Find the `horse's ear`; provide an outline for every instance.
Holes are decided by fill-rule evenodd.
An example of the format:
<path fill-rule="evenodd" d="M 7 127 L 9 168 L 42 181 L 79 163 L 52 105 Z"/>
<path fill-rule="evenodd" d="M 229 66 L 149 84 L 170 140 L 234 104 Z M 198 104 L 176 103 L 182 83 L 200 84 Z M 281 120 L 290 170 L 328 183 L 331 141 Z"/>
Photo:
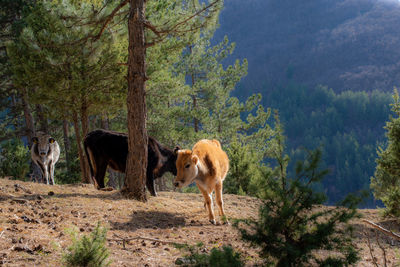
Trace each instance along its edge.
<path fill-rule="evenodd" d="M 174 149 L 174 154 L 177 155 L 179 150 L 182 149 L 178 146 L 177 145 Z"/>
<path fill-rule="evenodd" d="M 34 137 L 30 140 L 32 140 L 32 143 L 37 144 L 38 142 L 38 138 L 36 137 Z"/>
<path fill-rule="evenodd" d="M 197 155 L 193 155 L 191 159 L 194 165 L 195 164 L 196 165 L 198 163 L 199 159 Z"/>

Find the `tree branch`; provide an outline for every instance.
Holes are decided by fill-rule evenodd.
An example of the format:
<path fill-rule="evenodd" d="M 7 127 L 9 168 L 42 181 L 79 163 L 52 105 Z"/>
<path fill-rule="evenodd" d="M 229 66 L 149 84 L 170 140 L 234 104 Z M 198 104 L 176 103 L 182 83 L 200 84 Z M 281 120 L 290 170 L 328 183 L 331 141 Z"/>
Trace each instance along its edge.
<path fill-rule="evenodd" d="M 180 22 L 176 24 L 172 27 L 172 29 L 176 29 L 179 26 L 187 22 L 195 17 L 199 15 L 208 9 L 215 5 L 219 2 L 221 1 L 219 0 L 215 0 L 215 1 L 207 6 L 206 6 L 202 9 L 198 11 L 192 15 Z"/>
<path fill-rule="evenodd" d="M 400 240 L 400 235 L 393 232 L 384 228 L 383 227 L 376 224 L 375 223 L 365 219 L 361 220 L 372 226 L 378 230 L 398 240 Z"/>
<path fill-rule="evenodd" d="M 109 24 L 119 10 L 126 5 L 129 1 L 130 0 L 124 0 L 109 14 L 111 15 L 108 15 L 106 20 L 105 21 L 98 34 L 94 36 L 93 40 L 98 40 L 100 38 L 108 24 Z"/>
<path fill-rule="evenodd" d="M 159 37 L 160 37 L 160 32 L 157 30 L 155 26 L 151 24 L 148 20 L 145 20 L 144 25 L 145 27 L 149 29 Z"/>

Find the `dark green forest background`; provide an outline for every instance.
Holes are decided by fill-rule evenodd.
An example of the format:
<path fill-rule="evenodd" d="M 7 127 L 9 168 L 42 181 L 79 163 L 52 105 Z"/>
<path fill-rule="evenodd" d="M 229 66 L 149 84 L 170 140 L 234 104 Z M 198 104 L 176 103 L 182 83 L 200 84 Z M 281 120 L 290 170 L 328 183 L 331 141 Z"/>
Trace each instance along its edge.
<path fill-rule="evenodd" d="M 400 6 L 398 1 L 352 0 L 328 1 L 321 0 L 305 1 L 276 1 L 248 0 L 245 5 L 240 0 L 227 0 L 220 17 L 220 26 L 213 39 L 217 40 L 226 34 L 236 45 L 234 58 L 247 58 L 249 65 L 248 74 L 239 84 L 233 94 L 241 100 L 255 92 L 261 93 L 263 106 L 278 109 L 287 139 L 287 152 L 294 160 L 302 158 L 305 149 L 322 148 L 324 166 L 332 171 L 323 182 L 320 189 L 326 192 L 329 198 L 328 202 L 332 204 L 343 198 L 347 193 L 369 188 L 370 180 L 374 173 L 377 145 L 385 146 L 384 126 L 391 113 L 389 104 L 393 101 L 391 96 L 394 88 L 398 85 L 400 76 L 400 26 Z M 380 204 L 371 196 L 364 206 L 373 207 Z"/>

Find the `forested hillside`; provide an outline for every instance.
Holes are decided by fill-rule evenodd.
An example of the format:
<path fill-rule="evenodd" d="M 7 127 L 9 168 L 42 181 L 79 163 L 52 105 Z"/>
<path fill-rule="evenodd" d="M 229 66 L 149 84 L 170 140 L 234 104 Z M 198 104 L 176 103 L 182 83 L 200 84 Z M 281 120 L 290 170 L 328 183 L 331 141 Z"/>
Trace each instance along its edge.
<path fill-rule="evenodd" d="M 220 27 L 216 33 L 217 39 L 225 35 L 229 36 L 230 40 L 237 44 L 235 55 L 240 58 L 247 58 L 249 62 L 249 73 L 242 83 L 243 87 L 236 93 L 243 95 L 256 92 L 265 91 L 269 85 L 275 86 L 287 81 L 288 76 L 298 82 L 313 87 L 320 84 L 333 88 L 336 92 L 347 90 L 362 90 L 371 91 L 375 89 L 389 91 L 399 84 L 400 36 L 400 5 L 398 1 L 372 0 L 341 0 L 337 1 L 323 0 L 302 1 L 286 0 L 279 1 L 267 0 L 250 0 L 245 2 L 238 0 L 226 0 L 224 9 L 221 13 Z"/>
<path fill-rule="evenodd" d="M 377 144 L 385 145 L 383 127 L 390 114 L 391 95 L 394 87 L 398 85 L 399 76 L 400 14 L 400 6 L 398 1 L 355 0 L 335 1 L 314 0 L 306 2 L 287 0 L 277 2 L 273 1 L 250 0 L 244 5 L 242 1 L 228 0 L 221 14 L 220 26 L 213 39 L 217 40 L 226 34 L 236 44 L 235 57 L 247 58 L 249 66 L 248 75 L 239 83 L 238 89 L 232 93 L 241 99 L 255 92 L 262 94 L 264 106 L 278 110 L 287 136 L 288 152 L 294 160 L 304 153 L 305 149 L 322 148 L 324 165 L 332 171 L 320 189 L 328 193 L 330 204 L 342 199 L 346 193 L 369 188 L 370 177 L 374 175 Z M 371 197 L 366 205 L 372 207 L 378 204 Z"/>
<path fill-rule="evenodd" d="M 390 115 L 390 105 L 393 101 L 391 94 L 378 91 L 374 91 L 369 94 L 365 92 L 344 91 L 340 93 L 336 93 L 331 89 L 324 87 L 311 88 L 291 82 L 286 86 L 269 91 L 264 100 L 265 105 L 279 110 L 287 138 L 288 152 L 294 161 L 302 159 L 307 149 L 313 149 L 318 148 L 322 149 L 324 166 L 329 169 L 330 173 L 320 189 L 326 192 L 329 197 L 329 203 L 333 204 L 341 200 L 346 194 L 363 190 L 369 190 L 370 180 L 375 171 L 378 145 L 385 146 L 384 126 Z M 374 207 L 378 204 L 373 199 L 371 195 L 365 206 Z"/>

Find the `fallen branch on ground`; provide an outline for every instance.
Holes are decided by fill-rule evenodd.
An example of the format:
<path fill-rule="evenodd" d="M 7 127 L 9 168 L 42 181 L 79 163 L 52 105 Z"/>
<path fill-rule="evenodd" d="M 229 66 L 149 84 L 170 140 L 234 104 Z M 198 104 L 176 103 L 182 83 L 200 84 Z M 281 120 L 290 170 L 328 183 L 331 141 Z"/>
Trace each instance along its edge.
<path fill-rule="evenodd" d="M 125 245 L 127 241 L 138 240 L 145 240 L 149 241 L 158 242 L 164 244 L 178 244 L 183 245 L 183 244 L 172 241 L 167 241 L 154 238 L 151 238 L 139 236 L 130 238 L 126 238 L 115 235 L 119 239 L 113 239 L 107 238 L 108 241 L 114 241 L 121 242 L 123 243 L 123 247 L 125 250 Z"/>
<path fill-rule="evenodd" d="M 378 225 L 375 223 L 365 219 L 363 219 L 363 222 L 365 222 L 382 232 L 400 241 L 400 235 L 393 232 L 382 227 L 383 226 Z"/>

